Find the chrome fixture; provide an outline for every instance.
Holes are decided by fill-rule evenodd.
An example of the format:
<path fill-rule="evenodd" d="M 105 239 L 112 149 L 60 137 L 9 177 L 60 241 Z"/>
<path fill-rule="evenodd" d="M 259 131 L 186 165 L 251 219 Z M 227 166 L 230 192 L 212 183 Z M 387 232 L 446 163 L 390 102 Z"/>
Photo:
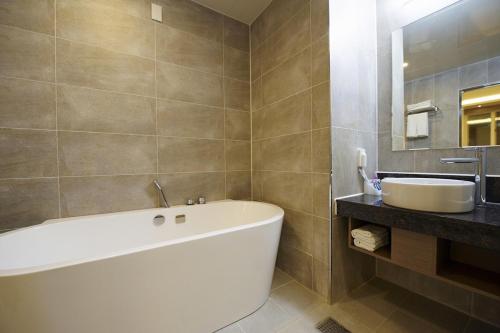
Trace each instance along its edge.
<path fill-rule="evenodd" d="M 206 198 L 202 196 L 200 196 L 197 201 L 198 204 L 205 204 L 206 202 Z"/>
<path fill-rule="evenodd" d="M 160 193 L 160 197 L 164 207 L 167 208 L 169 208 L 169 205 L 166 199 L 165 195 L 161 186 L 157 180 L 155 179 L 153 182 L 154 185 L 159 192 Z"/>
<path fill-rule="evenodd" d="M 467 163 L 471 163 L 475 164 L 474 173 L 475 182 L 476 186 L 475 191 L 475 201 L 476 205 L 484 206 L 486 203 L 486 171 L 487 151 L 487 147 L 474 147 L 465 149 L 465 150 L 469 151 L 473 151 L 475 156 L 471 158 L 441 158 L 440 161 L 443 164 Z"/>
<path fill-rule="evenodd" d="M 156 226 L 163 224 L 165 221 L 165 217 L 162 215 L 156 215 L 153 219 L 153 221 L 154 225 L 158 225 Z"/>
<path fill-rule="evenodd" d="M 194 200 L 191 199 L 187 199 L 186 204 L 187 205 L 194 205 L 195 204 Z"/>

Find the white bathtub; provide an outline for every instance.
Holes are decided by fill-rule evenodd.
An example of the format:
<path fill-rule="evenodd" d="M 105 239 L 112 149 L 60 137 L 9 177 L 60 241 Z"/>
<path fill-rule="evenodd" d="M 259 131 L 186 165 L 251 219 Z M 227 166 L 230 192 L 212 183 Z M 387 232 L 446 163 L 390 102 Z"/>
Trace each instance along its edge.
<path fill-rule="evenodd" d="M 205 333 L 215 331 L 255 311 L 266 301 L 269 295 L 284 211 L 276 206 L 263 203 L 239 201 L 223 201 L 202 205 L 155 209 L 54 220 L 44 224 L 0 235 L 0 333 Z M 152 219 L 157 215 L 165 215 L 165 223 L 156 226 Z M 185 223 L 175 223 L 176 215 L 186 215 Z"/>

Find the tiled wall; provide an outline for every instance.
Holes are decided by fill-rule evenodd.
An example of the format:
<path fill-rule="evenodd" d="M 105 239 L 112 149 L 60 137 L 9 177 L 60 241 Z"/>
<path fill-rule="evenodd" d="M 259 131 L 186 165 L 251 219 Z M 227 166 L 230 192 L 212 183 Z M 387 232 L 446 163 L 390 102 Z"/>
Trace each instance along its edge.
<path fill-rule="evenodd" d="M 330 133 L 329 80 L 328 0 L 274 0 L 251 26 L 252 133 L 253 198 L 278 204 L 285 209 L 285 217 L 277 265 L 305 285 L 325 296 L 329 295 L 329 233 Z"/>
<path fill-rule="evenodd" d="M 379 0 L 377 4 L 377 41 L 378 55 L 377 59 L 378 77 L 377 81 L 378 91 L 378 169 L 384 171 L 419 172 L 450 173 L 473 173 L 473 166 L 469 164 L 444 165 L 439 162 L 439 157 L 468 157 L 472 154 L 461 149 L 441 149 L 406 151 L 392 151 L 392 144 L 391 125 L 392 119 L 391 112 L 392 88 L 391 55 L 391 32 L 457 1 L 458 0 L 438 0 L 421 5 L 417 1 L 407 5 L 390 0 Z M 489 148 L 488 163 L 488 174 L 500 174 L 500 147 Z"/>
<path fill-rule="evenodd" d="M 391 32 L 415 20 L 452 3 L 457 0 L 440 0 L 425 4 L 429 6 L 419 6 L 418 2 L 414 2 L 416 7 L 407 6 L 391 0 L 378 0 L 377 5 L 378 89 L 378 119 L 379 138 L 378 146 L 379 156 L 378 169 L 385 171 L 449 173 L 473 173 L 473 166 L 466 164 L 444 165 L 439 162 L 439 157 L 460 157 L 471 156 L 471 152 L 467 152 L 462 149 L 442 149 L 407 151 L 392 151 L 391 138 L 391 88 L 392 84 L 391 65 Z M 470 292 L 463 289 L 378 260 L 377 265 L 377 276 L 401 285 L 415 292 L 482 319 L 499 325 L 498 318 L 500 318 L 498 300 Z M 500 147 L 490 148 L 487 165 L 489 174 L 500 174 Z"/>
<path fill-rule="evenodd" d="M 365 148 L 368 159 L 367 172 L 370 177 L 376 169 L 377 158 L 376 135 L 377 130 L 376 103 L 376 16 L 375 2 L 371 0 L 333 0 L 331 5 L 332 54 L 331 59 L 332 103 L 332 120 L 331 124 L 332 138 L 333 194 L 334 198 L 363 192 L 363 183 L 357 169 L 357 148 Z M 346 219 L 335 217 L 333 221 L 332 234 L 332 300 L 337 301 L 349 291 L 373 277 L 375 273 L 375 261 L 370 257 L 348 249 L 348 228 Z"/>
<path fill-rule="evenodd" d="M 500 57 L 496 57 L 479 62 L 470 64 L 406 82 L 404 87 L 405 95 L 405 105 L 416 103 L 426 100 L 430 100 L 441 109 L 438 113 L 429 113 L 429 137 L 416 139 L 407 140 L 407 148 L 447 148 L 459 146 L 459 96 L 461 90 L 487 84 L 500 82 Z"/>
<path fill-rule="evenodd" d="M 26 0 L 24 1 L 0 1 L 0 231 L 40 223 L 45 219 L 153 207 L 158 206 L 158 197 L 151 183 L 157 177 L 167 189 L 167 197 L 172 205 L 202 194 L 209 200 L 229 198 L 246 199 L 251 198 L 250 140 L 249 27 L 186 0 L 157 0 L 163 7 L 163 23 L 156 23 L 150 19 L 150 0 Z"/>

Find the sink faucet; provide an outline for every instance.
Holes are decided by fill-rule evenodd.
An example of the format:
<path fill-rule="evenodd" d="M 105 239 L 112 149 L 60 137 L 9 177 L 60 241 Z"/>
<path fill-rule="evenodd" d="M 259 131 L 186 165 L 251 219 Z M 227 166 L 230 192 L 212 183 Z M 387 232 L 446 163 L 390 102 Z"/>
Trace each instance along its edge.
<path fill-rule="evenodd" d="M 440 162 L 444 164 L 467 163 L 473 163 L 475 166 L 474 171 L 475 185 L 476 183 L 475 194 L 475 201 L 476 205 L 483 206 L 486 204 L 486 171 L 487 151 L 487 147 L 474 147 L 465 149 L 465 150 L 469 151 L 473 151 L 475 156 L 471 158 L 441 158 Z"/>
<path fill-rule="evenodd" d="M 166 199 L 165 195 L 161 186 L 157 180 L 155 179 L 153 182 L 154 185 L 157 190 L 159 191 L 161 200 L 165 208 L 169 208 L 169 205 Z"/>

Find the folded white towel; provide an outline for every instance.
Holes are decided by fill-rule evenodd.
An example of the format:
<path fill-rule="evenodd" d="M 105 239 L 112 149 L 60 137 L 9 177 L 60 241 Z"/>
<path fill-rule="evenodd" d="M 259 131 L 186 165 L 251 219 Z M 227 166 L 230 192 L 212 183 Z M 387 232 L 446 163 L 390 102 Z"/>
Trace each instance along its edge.
<path fill-rule="evenodd" d="M 353 238 L 362 237 L 368 238 L 381 237 L 388 234 L 388 232 L 386 228 L 371 224 L 368 224 L 361 227 L 351 230 L 351 234 Z"/>
<path fill-rule="evenodd" d="M 407 138 L 419 138 L 428 137 L 429 133 L 429 127 L 428 112 L 420 112 L 422 113 L 408 115 L 407 120 L 407 130 L 406 134 Z"/>
<path fill-rule="evenodd" d="M 354 239 L 354 245 L 357 247 L 364 249 L 368 251 L 373 252 L 382 247 L 388 244 L 388 242 L 387 241 L 376 245 L 369 244 L 362 241 L 358 239 Z"/>
<path fill-rule="evenodd" d="M 432 102 L 431 100 L 426 100 L 418 103 L 412 104 L 407 105 L 407 111 L 411 112 L 413 111 L 417 111 L 426 109 L 431 108 L 433 107 Z"/>
<path fill-rule="evenodd" d="M 417 132 L 417 121 L 418 117 L 416 116 L 419 114 L 414 114 L 416 115 L 408 115 L 407 120 L 406 133 L 406 137 L 409 138 L 416 138 L 418 137 Z"/>
<path fill-rule="evenodd" d="M 354 238 L 354 239 L 362 242 L 368 245 L 373 246 L 377 246 L 380 244 L 387 244 L 389 239 L 388 234 L 385 235 L 380 237 L 376 235 L 375 237 L 365 237 L 359 236 Z"/>

